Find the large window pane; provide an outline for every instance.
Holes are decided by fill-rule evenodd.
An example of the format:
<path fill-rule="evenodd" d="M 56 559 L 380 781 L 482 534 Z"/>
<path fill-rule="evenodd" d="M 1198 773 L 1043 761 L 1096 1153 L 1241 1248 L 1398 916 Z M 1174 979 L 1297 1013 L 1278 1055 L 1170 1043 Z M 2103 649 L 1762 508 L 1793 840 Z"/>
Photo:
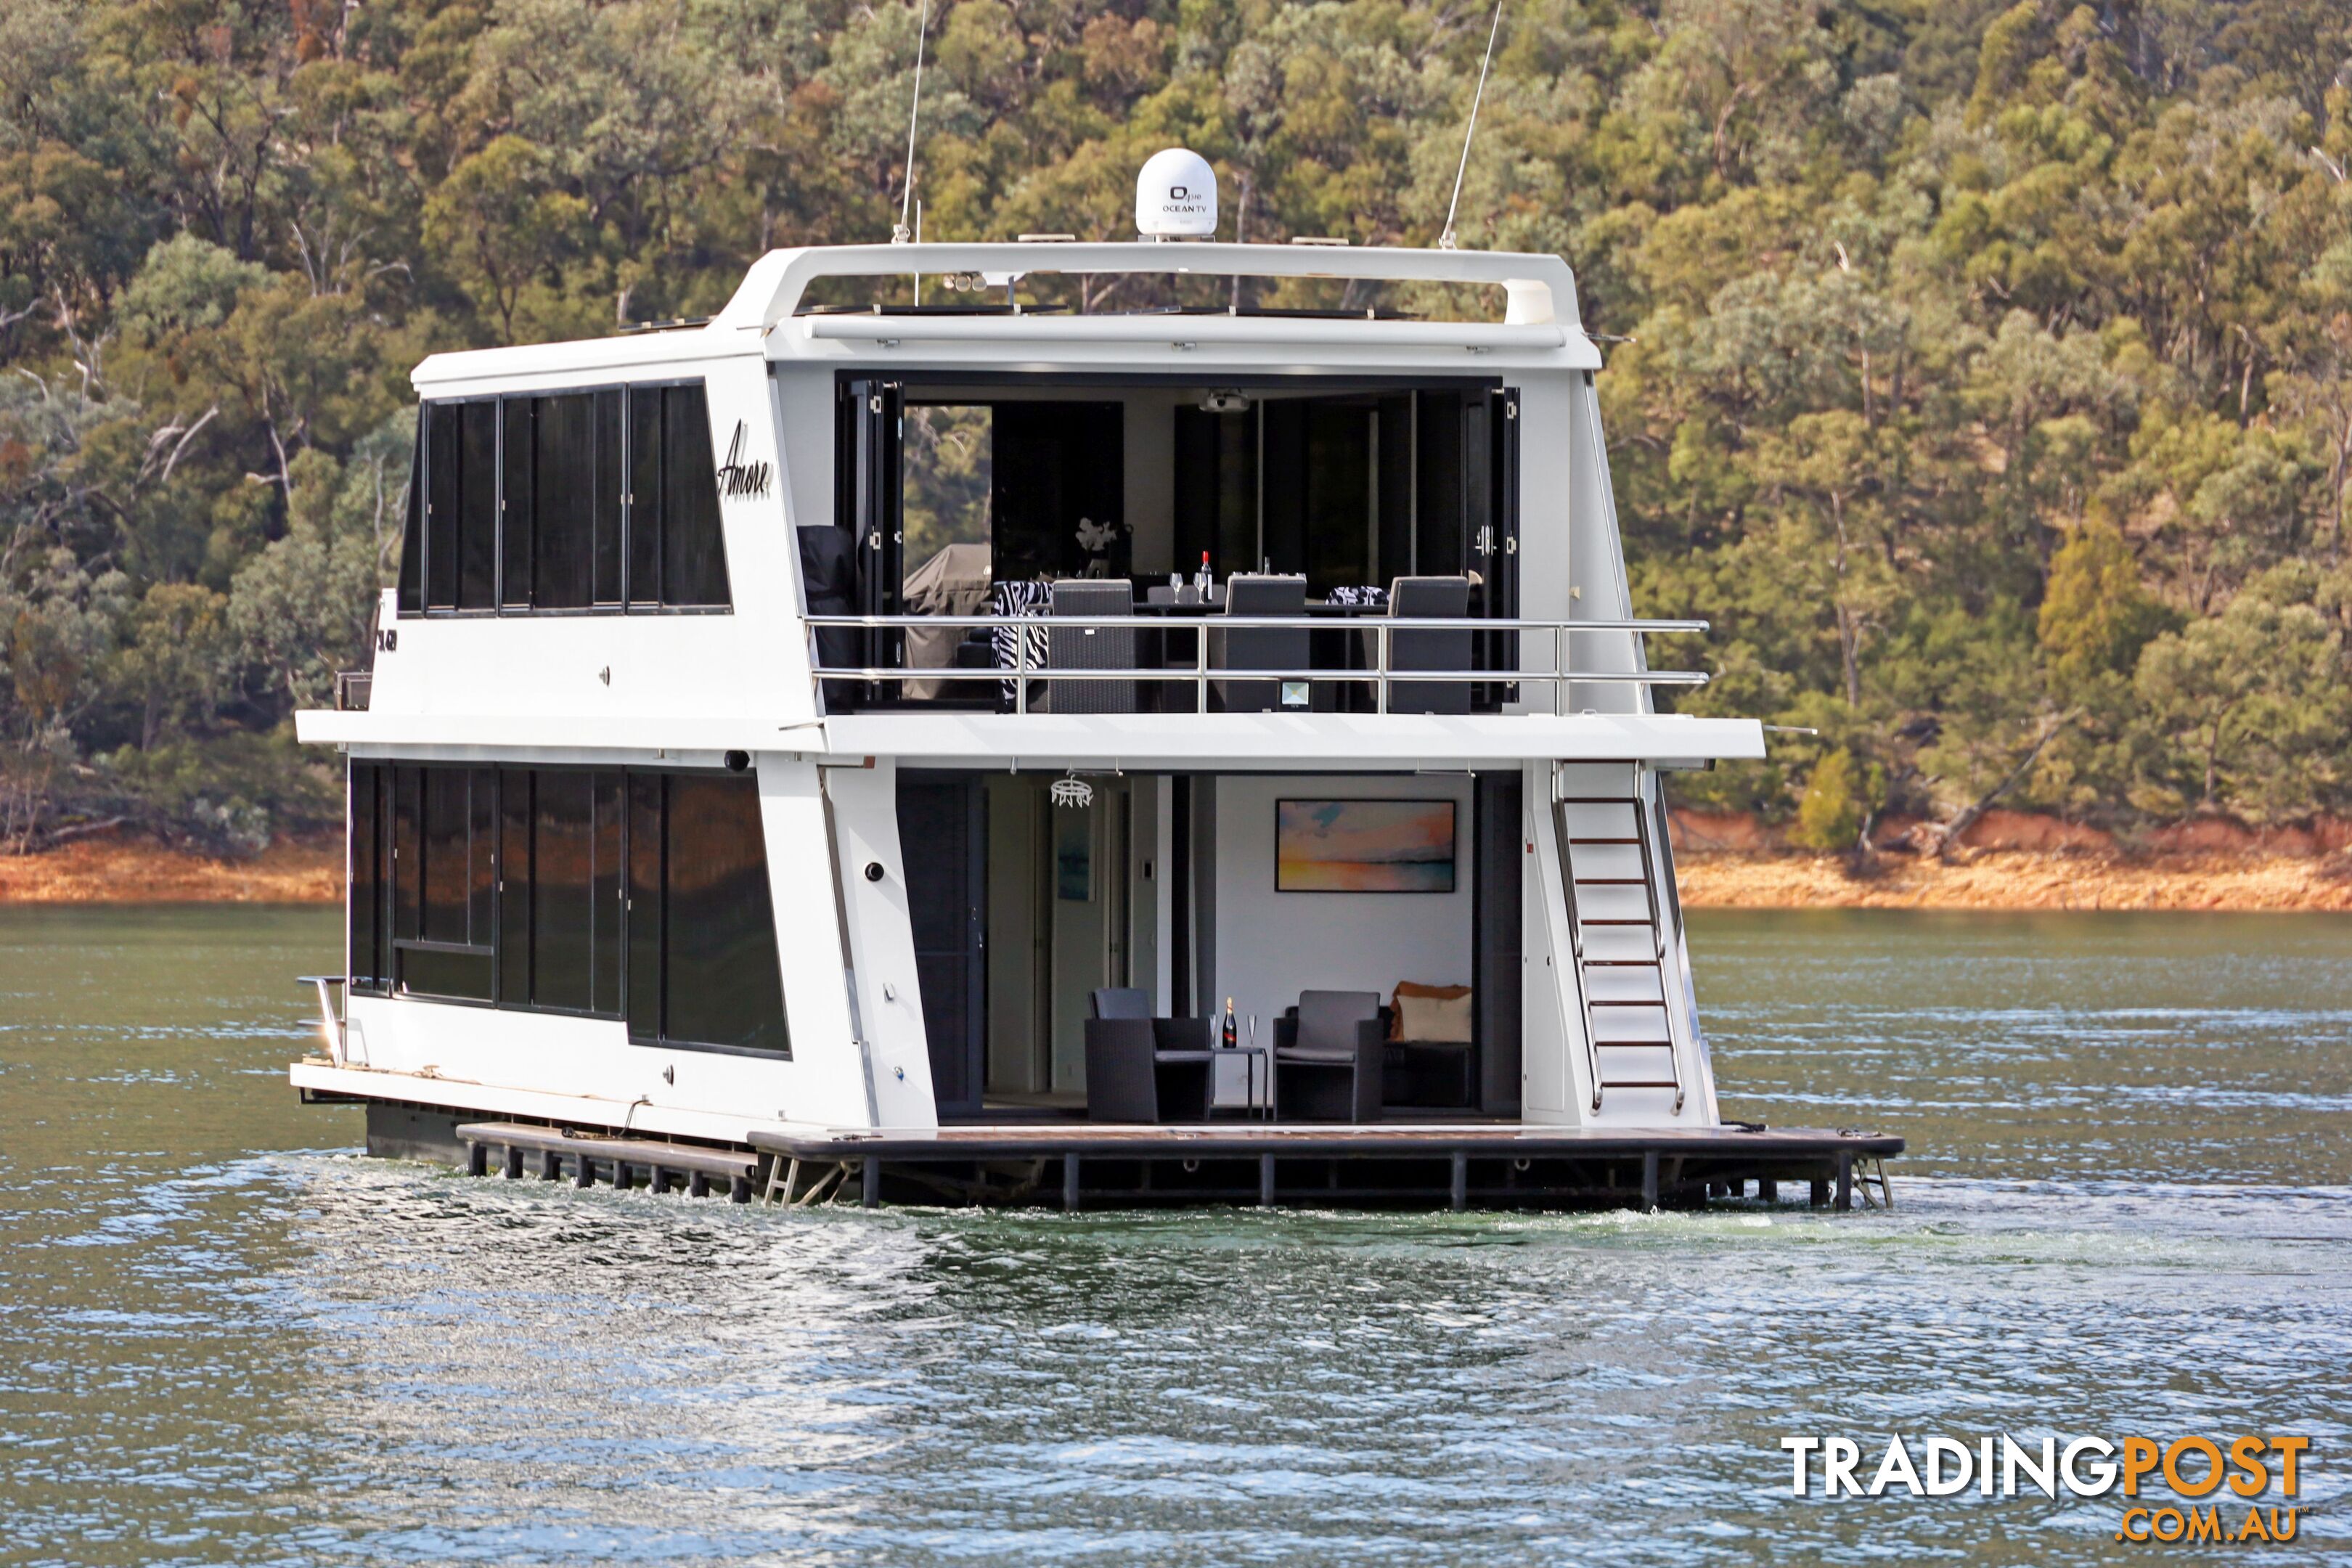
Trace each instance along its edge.
<path fill-rule="evenodd" d="M 669 388 L 664 394 L 663 603 L 673 605 L 723 606 L 729 603 L 729 587 L 723 547 L 720 511 L 706 395 L 702 386 Z"/>
<path fill-rule="evenodd" d="M 503 1006 L 529 1006 L 532 993 L 530 926 L 534 861 L 532 847 L 534 774 L 528 769 L 506 769 L 498 773 L 499 808 L 498 927 L 498 1000 Z"/>
<path fill-rule="evenodd" d="M 502 489 L 499 505 L 501 547 L 499 600 L 504 606 L 524 609 L 533 603 L 532 586 L 535 483 L 534 399 L 512 398 L 502 401 Z"/>
<path fill-rule="evenodd" d="M 392 769 L 393 792 L 394 892 L 391 936 L 397 940 L 415 940 L 422 934 L 422 910 L 420 879 L 424 862 L 422 845 L 422 791 L 425 770 L 415 765 Z"/>
<path fill-rule="evenodd" d="M 665 949 L 666 1038 L 783 1053 L 789 1045 L 783 1015 L 775 930 L 756 786 L 749 777 L 681 774 L 669 778 Z"/>
<path fill-rule="evenodd" d="M 593 774 L 593 902 L 592 933 L 593 1010 L 604 1016 L 619 1016 L 622 1011 L 623 923 L 625 909 L 625 881 L 622 861 L 625 802 L 624 776 L 617 772 Z"/>
<path fill-rule="evenodd" d="M 399 771 L 416 781 L 415 872 L 400 865 L 401 879 L 414 879 L 418 916 L 415 936 L 402 933 L 397 964 L 401 988 L 421 994 L 488 1001 L 493 995 L 497 817 L 495 769 L 427 766 Z M 402 862 L 412 859 L 403 843 Z"/>
<path fill-rule="evenodd" d="M 592 826 L 593 775 L 580 772 L 544 771 L 538 773 L 533 891 L 534 1004 L 543 1007 L 585 1012 L 592 1001 L 592 930 L 594 876 Z"/>
<path fill-rule="evenodd" d="M 416 615 L 424 609 L 425 515 L 425 511 L 424 411 L 420 408 L 408 483 L 398 584 L 397 611 L 404 615 Z"/>
<path fill-rule="evenodd" d="M 488 952 L 413 947 L 401 952 L 402 987 L 408 992 L 431 996 L 477 1001 L 491 1000 L 492 958 Z"/>
<path fill-rule="evenodd" d="M 498 520 L 497 466 L 498 404 L 494 401 L 478 401 L 461 405 L 460 445 L 462 468 L 458 549 L 460 563 L 457 605 L 460 609 L 487 609 L 494 606 Z"/>
<path fill-rule="evenodd" d="M 625 510 L 623 393 L 617 388 L 593 394 L 594 536 L 593 602 L 600 605 L 617 605 L 623 602 Z"/>
<path fill-rule="evenodd" d="M 371 762 L 352 762 L 349 767 L 348 844 L 350 861 L 348 890 L 349 947 L 347 975 L 354 992 L 378 991 L 381 958 L 381 895 L 378 766 Z"/>
<path fill-rule="evenodd" d="M 427 499 L 424 563 L 426 608 L 455 608 L 458 599 L 458 529 L 462 510 L 463 466 L 459 405 L 428 404 L 425 405 Z"/>
<path fill-rule="evenodd" d="M 649 1042 L 658 1040 L 662 1032 L 662 948 L 664 776 L 658 774 L 632 773 L 627 776 L 626 964 L 625 998 L 628 1037 Z"/>
<path fill-rule="evenodd" d="M 628 574 L 626 588 L 630 605 L 655 605 L 662 600 L 660 581 L 663 476 L 662 454 L 663 392 L 657 388 L 633 389 L 628 395 L 629 448 L 627 538 Z"/>
<path fill-rule="evenodd" d="M 992 409 L 988 404 L 970 405 L 908 405 L 902 413 L 901 494 L 905 559 L 919 565 L 950 544 L 962 543 L 988 547 L 992 542 Z"/>
<path fill-rule="evenodd" d="M 457 768 L 433 767 L 423 769 L 423 844 L 420 884 L 422 921 L 418 935 L 426 942 L 463 945 L 469 941 L 470 865 L 470 810 L 469 771 Z"/>
<path fill-rule="evenodd" d="M 477 946 L 489 948 L 495 942 L 498 823 L 497 770 L 486 767 L 467 770 L 469 791 L 469 824 L 467 880 L 468 914 L 467 941 Z"/>
<path fill-rule="evenodd" d="M 538 398 L 534 574 L 534 604 L 542 608 L 583 608 L 592 605 L 599 500 L 593 395 Z"/>

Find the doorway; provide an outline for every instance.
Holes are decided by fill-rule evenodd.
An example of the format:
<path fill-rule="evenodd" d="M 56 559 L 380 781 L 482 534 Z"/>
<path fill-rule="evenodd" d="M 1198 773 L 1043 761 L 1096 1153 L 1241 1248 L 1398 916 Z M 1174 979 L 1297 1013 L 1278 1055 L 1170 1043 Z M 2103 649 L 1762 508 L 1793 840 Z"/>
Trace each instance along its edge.
<path fill-rule="evenodd" d="M 985 1094 L 990 1104 L 1082 1106 L 1086 1088 L 1084 1036 L 1091 993 L 1097 988 L 1139 984 L 1149 989 L 1157 951 L 1148 907 L 1134 894 L 1139 863 L 1148 871 L 1148 853 L 1139 856 L 1136 827 L 1139 804 L 1147 813 L 1152 781 L 1109 777 L 1085 779 L 1087 798 L 1080 805 L 1071 791 L 1056 805 L 1051 779 L 1001 773 L 985 780 L 988 832 Z"/>

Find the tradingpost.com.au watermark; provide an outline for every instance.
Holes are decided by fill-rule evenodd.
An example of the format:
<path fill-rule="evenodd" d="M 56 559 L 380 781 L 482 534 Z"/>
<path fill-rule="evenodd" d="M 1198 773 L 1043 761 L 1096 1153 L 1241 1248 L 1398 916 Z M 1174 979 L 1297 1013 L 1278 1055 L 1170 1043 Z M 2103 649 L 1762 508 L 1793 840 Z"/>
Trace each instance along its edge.
<path fill-rule="evenodd" d="M 1899 1434 L 1887 1444 L 1867 1480 L 1863 1479 L 1863 1444 L 1845 1436 L 1783 1436 L 1779 1447 L 1792 1457 L 1791 1496 L 1948 1497 L 1973 1490 L 1982 1496 L 2017 1497 L 2021 1487 L 2047 1497 L 2102 1498 L 2118 1490 L 2127 1500 L 2149 1499 L 2123 1509 L 2115 1534 L 2120 1542 L 2291 1542 L 2297 1532 L 2302 1465 L 2312 1440 L 2301 1436 L 2183 1436 L 2170 1440 L 2127 1435 L 2117 1443 L 2098 1436 L 2021 1441 L 2011 1435 L 1979 1436 L 1971 1443 L 1943 1436 L 1927 1436 L 1917 1457 Z"/>

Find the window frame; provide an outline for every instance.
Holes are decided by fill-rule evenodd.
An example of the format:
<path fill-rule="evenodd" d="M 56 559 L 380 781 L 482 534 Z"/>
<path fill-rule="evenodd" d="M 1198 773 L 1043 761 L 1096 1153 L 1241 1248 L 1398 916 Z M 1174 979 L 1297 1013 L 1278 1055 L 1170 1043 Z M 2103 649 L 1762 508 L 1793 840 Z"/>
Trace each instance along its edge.
<path fill-rule="evenodd" d="M 680 605 L 635 598 L 634 567 L 640 550 L 651 550 L 656 583 L 662 578 L 666 541 L 660 531 L 666 508 L 658 499 L 651 506 L 656 531 L 647 546 L 636 543 L 635 424 L 636 394 L 691 389 L 703 395 L 706 426 L 712 430 L 708 376 L 686 376 L 641 381 L 609 381 L 499 393 L 478 393 L 419 400 L 413 482 L 418 494 L 415 605 L 405 588 L 411 568 L 404 538 L 401 595 L 395 604 L 395 619 L 467 619 L 547 616 L 634 616 L 732 615 L 734 574 L 729 560 L 724 494 L 717 496 L 719 572 L 726 580 L 729 599 L 724 604 Z M 509 437 L 511 421 L 505 405 L 547 397 L 596 395 L 619 393 L 620 511 L 618 533 L 619 601 L 559 607 L 508 604 L 507 600 Z M 433 604 L 432 459 L 427 438 L 434 409 L 492 404 L 493 447 L 489 464 L 493 476 L 490 605 L 473 607 Z M 460 579 L 466 556 L 463 499 L 457 498 L 460 516 L 448 528 Z M 656 446 L 663 420 L 661 400 L 656 400 Z M 593 600 L 595 561 L 593 549 L 588 568 Z"/>

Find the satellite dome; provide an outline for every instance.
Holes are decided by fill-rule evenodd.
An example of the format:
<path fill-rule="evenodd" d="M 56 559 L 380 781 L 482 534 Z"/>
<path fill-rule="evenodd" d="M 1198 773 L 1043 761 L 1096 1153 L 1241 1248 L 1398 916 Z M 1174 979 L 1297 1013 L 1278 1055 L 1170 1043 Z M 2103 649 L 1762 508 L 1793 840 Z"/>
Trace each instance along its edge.
<path fill-rule="evenodd" d="M 1213 238 L 1217 229 L 1217 185 L 1213 170 L 1205 159 L 1186 149 L 1171 148 L 1154 154 L 1142 167 L 1137 181 L 1137 220 L 1139 235 L 1154 239 Z"/>

